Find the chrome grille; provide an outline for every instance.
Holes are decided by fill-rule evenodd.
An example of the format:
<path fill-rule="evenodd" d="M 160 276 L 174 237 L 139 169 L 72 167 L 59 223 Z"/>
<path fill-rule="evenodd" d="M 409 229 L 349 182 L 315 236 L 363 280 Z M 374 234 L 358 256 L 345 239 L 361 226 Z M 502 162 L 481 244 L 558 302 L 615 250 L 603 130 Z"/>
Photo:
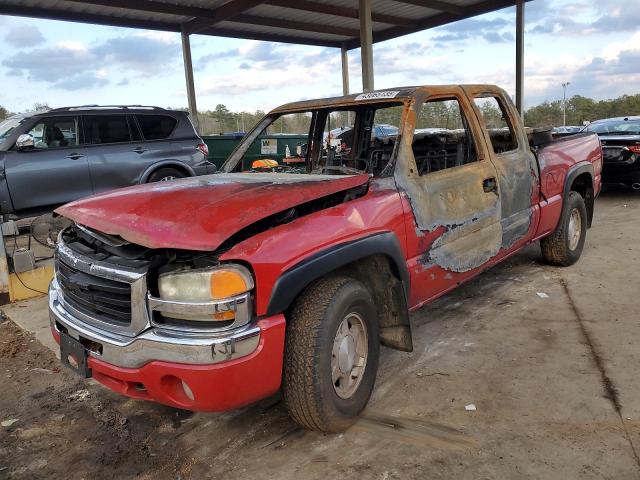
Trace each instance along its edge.
<path fill-rule="evenodd" d="M 56 264 L 56 276 L 66 302 L 77 309 L 88 315 L 94 315 L 103 320 L 124 326 L 131 325 L 131 288 L 130 284 L 103 278 L 79 271 L 59 260 Z"/>
<path fill-rule="evenodd" d="M 56 247 L 56 281 L 58 292 L 65 307 L 80 319 L 88 324 L 98 327 L 106 331 L 133 337 L 146 329 L 150 326 L 150 319 L 146 304 L 147 286 L 146 280 L 147 266 L 139 268 L 131 268 L 101 261 L 73 250 L 61 240 Z"/>

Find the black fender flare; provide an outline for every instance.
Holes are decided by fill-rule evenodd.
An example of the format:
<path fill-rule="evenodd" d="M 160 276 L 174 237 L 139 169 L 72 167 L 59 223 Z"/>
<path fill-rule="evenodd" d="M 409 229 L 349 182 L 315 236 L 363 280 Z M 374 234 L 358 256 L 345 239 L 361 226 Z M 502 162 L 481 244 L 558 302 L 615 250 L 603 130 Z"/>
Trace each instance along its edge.
<path fill-rule="evenodd" d="M 568 197 L 571 191 L 571 187 L 578 176 L 587 173 L 590 175 L 591 181 L 591 187 L 593 190 L 593 182 L 595 177 L 593 164 L 582 162 L 571 167 L 567 173 L 564 184 L 563 197 L 563 211 L 565 206 L 567 203 Z M 588 216 L 588 227 L 591 227 L 593 217 L 594 203 L 594 198 L 592 194 L 590 197 L 584 199 L 586 204 Z"/>
<path fill-rule="evenodd" d="M 410 278 L 405 257 L 398 239 L 394 233 L 384 232 L 333 246 L 302 261 L 282 274 L 276 282 L 272 290 L 266 314 L 273 315 L 286 311 L 296 297 L 313 281 L 343 266 L 373 255 L 380 254 L 387 256 L 392 262 L 403 286 L 405 298 L 408 298 Z"/>
<path fill-rule="evenodd" d="M 566 201 L 568 197 L 570 190 L 571 186 L 575 180 L 578 176 L 585 173 L 589 173 L 591 177 L 593 186 L 594 173 L 594 169 L 593 164 L 589 163 L 581 163 L 573 166 L 569 169 L 565 178 L 563 196 L 564 201 Z"/>

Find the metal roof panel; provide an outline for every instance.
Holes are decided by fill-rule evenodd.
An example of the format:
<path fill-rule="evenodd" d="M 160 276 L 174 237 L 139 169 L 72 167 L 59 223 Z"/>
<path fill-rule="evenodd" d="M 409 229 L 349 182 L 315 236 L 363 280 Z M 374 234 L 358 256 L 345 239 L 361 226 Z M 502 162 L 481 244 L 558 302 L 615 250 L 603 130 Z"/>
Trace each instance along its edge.
<path fill-rule="evenodd" d="M 0 0 L 0 14 L 157 30 L 180 31 L 182 24 L 191 25 L 196 22 L 199 28 L 191 30 L 201 34 L 303 43 L 313 42 L 330 46 L 339 46 L 342 41 L 349 48 L 359 47 L 359 20 L 353 17 L 358 8 L 358 0 L 299 0 L 287 2 L 283 0 L 267 0 L 256 6 L 256 0 L 42 0 Z M 440 9 L 426 7 L 416 0 L 372 0 L 372 15 L 386 16 L 385 22 L 373 20 L 374 42 L 382 41 L 514 5 L 517 0 L 433 0 L 432 5 L 447 3 L 461 10 L 457 13 L 444 12 Z M 216 10 L 232 2 L 234 6 L 229 8 L 220 19 Z M 316 8 L 314 12 L 304 11 L 305 5 Z M 386 23 L 390 18 L 398 22 Z M 234 22 L 234 15 L 241 15 Z M 207 27 L 209 20 L 214 26 Z"/>

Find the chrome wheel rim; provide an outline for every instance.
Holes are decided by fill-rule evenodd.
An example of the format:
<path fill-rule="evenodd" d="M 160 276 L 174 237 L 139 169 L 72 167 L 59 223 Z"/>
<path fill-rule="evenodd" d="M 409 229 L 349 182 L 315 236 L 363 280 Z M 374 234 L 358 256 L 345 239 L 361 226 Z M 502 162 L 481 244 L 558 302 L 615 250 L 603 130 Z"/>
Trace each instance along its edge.
<path fill-rule="evenodd" d="M 172 176 L 166 176 L 162 178 L 159 180 L 162 182 L 174 180 L 178 177 Z"/>
<path fill-rule="evenodd" d="M 581 235 L 581 231 L 582 219 L 580 213 L 578 209 L 573 209 L 570 216 L 568 228 L 569 249 L 573 251 L 577 248 Z"/>
<path fill-rule="evenodd" d="M 358 313 L 352 312 L 345 316 L 337 329 L 332 350 L 331 366 L 332 380 L 336 394 L 343 399 L 351 398 L 357 390 L 363 378 L 366 366 L 368 350 L 368 337 L 365 322 Z"/>

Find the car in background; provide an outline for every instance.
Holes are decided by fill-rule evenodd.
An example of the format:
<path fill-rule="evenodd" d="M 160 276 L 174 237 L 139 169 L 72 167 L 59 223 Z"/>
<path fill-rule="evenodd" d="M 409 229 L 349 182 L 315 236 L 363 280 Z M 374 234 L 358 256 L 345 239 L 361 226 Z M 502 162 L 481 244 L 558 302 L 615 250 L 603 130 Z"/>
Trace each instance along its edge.
<path fill-rule="evenodd" d="M 576 134 L 582 131 L 583 127 L 579 126 L 561 126 L 559 127 L 554 127 L 552 130 L 552 135 L 555 137 L 559 137 L 571 135 Z"/>
<path fill-rule="evenodd" d="M 327 142 L 327 137 L 331 139 L 331 143 L 335 145 L 341 145 L 343 149 L 350 149 L 353 142 L 353 127 L 339 127 L 330 131 L 328 135 L 324 133 L 324 141 Z M 398 133 L 398 127 L 387 124 L 376 124 L 372 126 L 371 142 L 375 142 L 388 143 L 390 139 L 392 139 L 396 137 Z"/>
<path fill-rule="evenodd" d="M 627 185 L 635 190 L 640 190 L 640 116 L 628 116 L 598 120 L 591 123 L 583 129 L 583 131 L 597 133 L 600 139 L 603 152 L 603 170 L 602 175 L 603 183 L 614 183 Z"/>
<path fill-rule="evenodd" d="M 186 112 L 153 107 L 133 106 L 83 106 L 31 112 L 13 116 L 0 123 L 0 214 L 24 217 L 50 211 L 59 205 L 97 193 L 132 185 L 213 173 L 216 167 L 208 161 L 208 148 L 196 132 Z"/>

